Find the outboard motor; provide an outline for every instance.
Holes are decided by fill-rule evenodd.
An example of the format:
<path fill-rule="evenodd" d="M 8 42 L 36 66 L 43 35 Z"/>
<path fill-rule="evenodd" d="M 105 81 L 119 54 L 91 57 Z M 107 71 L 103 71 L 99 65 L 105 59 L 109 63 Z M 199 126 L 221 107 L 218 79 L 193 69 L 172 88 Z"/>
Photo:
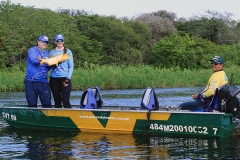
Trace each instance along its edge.
<path fill-rule="evenodd" d="M 218 94 L 218 106 L 226 113 L 232 113 L 234 115 L 239 113 L 240 109 L 239 103 L 240 97 L 240 90 L 239 88 L 229 84 L 225 84 L 219 89 Z"/>
<path fill-rule="evenodd" d="M 142 99 L 140 104 L 141 106 L 141 110 L 159 110 L 159 103 L 157 97 L 153 88 L 147 87 L 149 88 L 146 88 L 143 94 Z"/>
<path fill-rule="evenodd" d="M 234 115 L 239 114 L 240 110 L 240 102 L 239 104 L 240 98 L 240 89 L 230 84 L 225 84 L 220 88 L 216 89 L 214 96 L 210 104 L 207 108 L 204 109 L 205 112 L 210 112 L 214 110 L 216 111 L 228 113 L 232 113 Z"/>
<path fill-rule="evenodd" d="M 97 109 L 101 108 L 103 103 L 102 98 L 100 91 L 101 90 L 97 87 L 92 87 L 94 88 L 89 88 L 83 92 L 83 93 L 81 97 L 80 104 L 80 108 L 83 109 Z"/>

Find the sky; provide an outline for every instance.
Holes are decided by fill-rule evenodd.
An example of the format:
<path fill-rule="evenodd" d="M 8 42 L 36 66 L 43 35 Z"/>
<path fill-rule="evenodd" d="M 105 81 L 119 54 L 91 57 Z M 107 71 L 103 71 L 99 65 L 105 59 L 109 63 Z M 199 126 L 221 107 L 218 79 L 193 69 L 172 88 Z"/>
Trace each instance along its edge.
<path fill-rule="evenodd" d="M 206 10 L 210 10 L 215 11 L 222 13 L 228 12 L 233 14 L 232 19 L 236 20 L 240 20 L 240 0 L 10 0 L 11 3 L 20 4 L 24 6 L 33 6 L 36 8 L 48 8 L 54 11 L 59 8 L 66 9 L 73 9 L 84 10 L 88 12 L 100 15 L 104 15 L 108 16 L 112 15 L 118 17 L 128 17 L 130 18 L 135 17 L 143 13 L 149 13 L 156 12 L 160 10 L 164 10 L 175 13 L 178 18 L 182 17 L 187 18 L 192 17 L 190 16 L 204 14 Z"/>

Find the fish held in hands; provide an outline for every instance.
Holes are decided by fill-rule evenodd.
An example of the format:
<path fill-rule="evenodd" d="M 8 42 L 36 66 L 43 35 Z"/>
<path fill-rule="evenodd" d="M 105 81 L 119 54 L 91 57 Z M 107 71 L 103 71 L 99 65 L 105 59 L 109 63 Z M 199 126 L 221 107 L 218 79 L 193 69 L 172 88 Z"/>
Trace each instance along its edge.
<path fill-rule="evenodd" d="M 68 59 L 69 59 L 70 56 L 67 54 L 59 54 L 61 55 L 54 56 L 50 58 L 45 59 L 39 58 L 38 58 L 40 62 L 41 66 L 43 64 L 47 64 L 49 66 L 54 65 L 58 66 L 58 64 Z"/>

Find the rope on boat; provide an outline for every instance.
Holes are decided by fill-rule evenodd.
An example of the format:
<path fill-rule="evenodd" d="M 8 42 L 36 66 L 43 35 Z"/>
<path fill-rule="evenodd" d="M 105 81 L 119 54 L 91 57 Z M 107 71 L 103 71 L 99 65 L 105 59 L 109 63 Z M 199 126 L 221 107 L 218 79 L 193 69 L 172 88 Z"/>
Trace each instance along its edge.
<path fill-rule="evenodd" d="M 150 133 L 149 131 L 150 129 L 150 122 L 149 124 L 150 120 L 150 117 L 151 113 L 150 115 L 151 111 L 150 109 L 147 114 L 147 126 L 146 124 L 147 130 L 147 135 L 151 134 Z"/>

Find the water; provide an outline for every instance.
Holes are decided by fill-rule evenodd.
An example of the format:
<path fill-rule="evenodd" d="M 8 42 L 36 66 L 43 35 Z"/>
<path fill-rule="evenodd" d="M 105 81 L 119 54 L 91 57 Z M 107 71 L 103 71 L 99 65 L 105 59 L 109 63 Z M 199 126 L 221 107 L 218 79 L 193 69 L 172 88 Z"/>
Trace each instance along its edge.
<path fill-rule="evenodd" d="M 69 132 L 63 131 L 59 132 L 49 131 L 37 131 L 19 130 L 12 128 L 4 121 L 0 117 L 0 159 L 83 159 L 221 159 L 240 159 L 240 137 L 216 138 L 177 137 L 145 136 L 126 134 L 86 133 Z M 104 105 L 135 106 L 140 106 L 140 103 L 144 89 L 134 89 L 132 90 L 101 90 L 102 95 L 103 97 Z M 155 89 L 159 102 L 161 106 L 177 106 L 180 102 L 191 100 L 191 94 L 200 92 L 202 88 L 181 88 L 159 89 Z M 26 104 L 25 96 L 23 92 L 4 92 L 0 94 L 0 104 Z M 75 105 L 79 105 L 81 95 L 84 91 L 73 91 L 71 95 L 71 103 Z"/>
<path fill-rule="evenodd" d="M 140 102 L 145 89 L 129 89 L 127 90 L 101 90 L 101 92 L 103 99 L 103 105 L 118 106 L 140 106 Z M 197 88 L 177 88 L 159 89 L 155 89 L 155 94 L 156 92 L 159 102 L 160 106 L 176 106 L 180 104 L 181 102 L 186 101 L 192 100 L 191 94 L 200 92 L 204 88 L 200 87 L 195 87 Z M 0 92 L 0 104 L 26 104 L 26 100 L 24 92 Z M 85 91 L 72 91 L 71 94 L 71 104 L 75 105 L 79 105 L 80 103 L 80 98 L 82 94 Z M 53 100 L 51 104 L 54 104 Z M 40 102 L 37 103 L 40 104 Z"/>

